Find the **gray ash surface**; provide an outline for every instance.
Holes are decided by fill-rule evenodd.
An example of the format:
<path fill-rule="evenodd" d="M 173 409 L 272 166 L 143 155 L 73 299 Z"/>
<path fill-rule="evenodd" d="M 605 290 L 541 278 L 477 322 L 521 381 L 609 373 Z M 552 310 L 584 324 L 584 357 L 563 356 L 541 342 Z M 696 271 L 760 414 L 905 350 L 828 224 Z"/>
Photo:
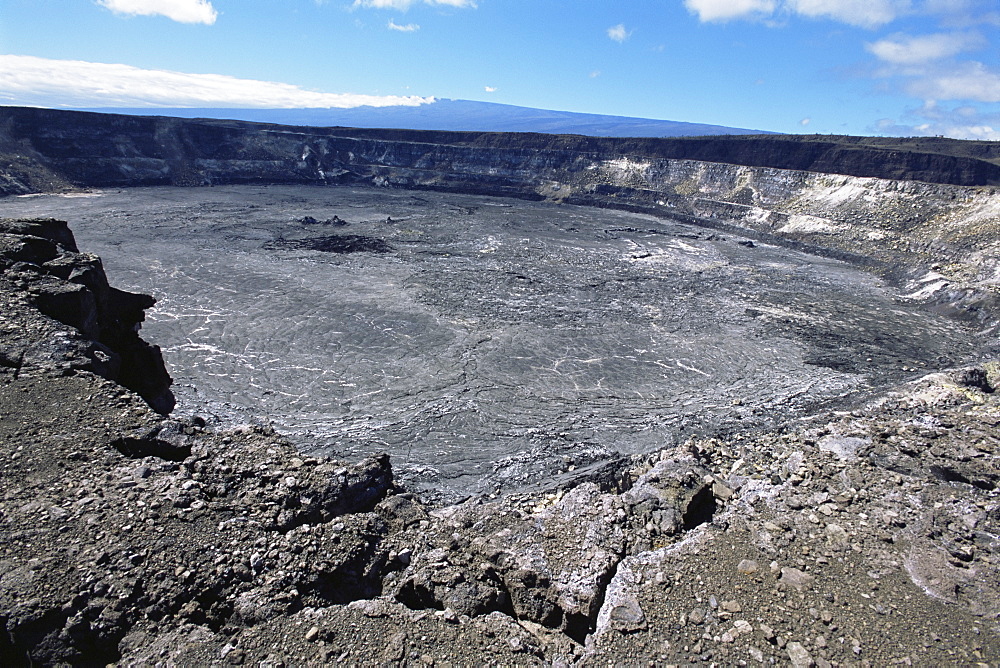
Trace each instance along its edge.
<path fill-rule="evenodd" d="M 159 301 L 144 326 L 144 336 L 160 345 L 174 378 L 179 414 L 200 414 L 224 426 L 269 419 L 304 452 L 330 454 L 356 461 L 372 452 L 387 451 L 406 487 L 446 500 L 580 477 L 618 455 L 651 452 L 699 434 L 750 432 L 824 406 L 843 405 L 922 369 L 950 366 L 975 358 L 977 341 L 960 324 L 900 300 L 889 286 L 849 265 L 644 215 L 496 198 L 380 189 L 246 186 L 190 189 L 154 188 L 101 192 L 88 197 L 42 196 L 0 201 L 2 216 L 54 216 L 69 220 L 81 245 L 100 255 L 120 286 L 154 294 Z M 301 221 L 337 219 L 337 229 Z"/>

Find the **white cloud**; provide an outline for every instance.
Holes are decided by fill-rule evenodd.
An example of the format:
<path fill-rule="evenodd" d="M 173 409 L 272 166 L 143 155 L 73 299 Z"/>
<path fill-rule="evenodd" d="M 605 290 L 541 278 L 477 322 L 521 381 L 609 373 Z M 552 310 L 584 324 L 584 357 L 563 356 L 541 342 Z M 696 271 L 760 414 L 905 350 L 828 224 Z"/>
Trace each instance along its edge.
<path fill-rule="evenodd" d="M 733 0 L 685 0 L 684 3 L 688 10 L 698 15 L 702 22 L 723 21 L 746 18 L 766 18 L 780 11 L 812 18 L 827 18 L 862 27 L 875 27 L 889 22 L 910 9 L 911 0 L 780 0 Z"/>
<path fill-rule="evenodd" d="M 618 24 L 607 29 L 607 34 L 610 39 L 617 42 L 622 43 L 630 37 L 632 31 L 627 31 L 624 24 Z"/>
<path fill-rule="evenodd" d="M 905 136 L 934 136 L 938 135 L 962 139 L 1000 140 L 1000 109 L 983 109 L 964 104 L 951 108 L 944 106 L 933 100 L 927 100 L 918 108 L 909 110 L 904 113 L 904 121 L 898 122 L 892 119 L 881 119 L 873 129 L 879 134 Z"/>
<path fill-rule="evenodd" d="M 1000 26 L 1000 13 L 995 0 L 924 0 L 921 9 L 928 14 L 939 14 L 944 24 L 959 27 L 964 27 L 978 25 L 989 25 Z"/>
<path fill-rule="evenodd" d="M 852 25 L 871 28 L 886 24 L 910 9 L 911 3 L 907 0 L 786 0 L 786 6 L 792 11 L 813 18 L 828 18 Z"/>
<path fill-rule="evenodd" d="M 914 77 L 906 86 L 908 92 L 912 95 L 928 100 L 971 100 L 989 103 L 1000 103 L 1000 73 L 990 70 L 980 62 L 969 61 L 939 69 L 933 69 Z"/>
<path fill-rule="evenodd" d="M 405 11 L 415 4 L 424 4 L 434 6 L 445 6 L 459 8 L 477 8 L 475 0 L 355 0 L 352 7 L 357 7 L 381 9 L 392 9 L 400 11 Z"/>
<path fill-rule="evenodd" d="M 757 16 L 764 16 L 772 14 L 777 8 L 777 0 L 685 0 L 684 5 L 690 11 L 697 14 L 700 20 L 704 22 L 720 21 Z"/>
<path fill-rule="evenodd" d="M 953 58 L 964 51 L 975 50 L 988 45 L 984 36 L 976 32 L 960 33 L 955 32 L 917 36 L 895 35 L 866 45 L 866 49 L 885 63 L 874 71 L 874 77 L 894 81 L 905 94 L 923 100 L 923 106 L 912 114 L 930 123 L 895 127 L 894 134 L 906 134 L 906 131 L 969 138 L 986 138 L 994 136 L 995 128 L 1000 126 L 1000 115 L 986 116 L 968 103 L 973 102 L 993 104 L 1000 103 L 1000 70 L 992 69 L 981 62 L 969 60 L 961 61 Z M 950 110 L 939 108 L 938 101 L 950 102 L 960 105 Z"/>
<path fill-rule="evenodd" d="M 108 64 L 77 61 L 44 59 L 30 56 L 0 55 L 0 104 L 57 107 L 222 107 L 263 108 L 348 108 L 366 105 L 370 106 L 419 105 L 434 102 L 434 98 L 411 96 L 383 96 L 312 92 L 291 84 L 244 79 L 215 74 L 194 74 L 160 70 L 147 70 L 121 64 Z"/>
<path fill-rule="evenodd" d="M 946 58 L 968 50 L 974 50 L 983 44 L 983 38 L 975 33 L 941 33 L 914 37 L 898 35 L 865 45 L 867 50 L 885 62 L 897 65 L 916 65 Z"/>
<path fill-rule="evenodd" d="M 807 117 L 802 119 L 799 122 L 800 125 L 804 127 L 809 125 L 811 122 L 811 118 Z"/>
<path fill-rule="evenodd" d="M 118 14 L 146 16 L 160 15 L 181 23 L 200 23 L 210 25 L 215 23 L 218 13 L 208 0 L 97 0 L 98 4 Z"/>
<path fill-rule="evenodd" d="M 685 7 L 703 22 L 724 21 L 740 19 L 755 19 L 764 21 L 768 25 L 784 25 L 783 21 L 777 20 L 786 16 L 795 15 L 816 19 L 828 19 L 865 28 L 875 28 L 892 22 L 901 17 L 914 15 L 937 16 L 941 25 L 953 28 L 970 27 L 976 25 L 1000 25 L 1000 11 L 996 11 L 996 0 L 684 0 Z"/>
<path fill-rule="evenodd" d="M 490 93 L 496 92 L 498 89 L 497 87 L 489 86 L 485 86 L 484 88 L 485 92 Z"/>
<path fill-rule="evenodd" d="M 388 29 L 401 32 L 414 32 L 419 30 L 420 26 L 412 23 L 403 25 L 396 24 L 394 20 L 390 19 L 388 23 Z"/>
<path fill-rule="evenodd" d="M 874 127 L 875 132 L 882 135 L 899 136 L 942 136 L 960 139 L 987 140 L 995 141 L 1000 140 L 1000 123 L 994 124 L 987 123 L 974 124 L 955 122 L 951 119 L 943 119 L 936 121 L 919 123 L 915 125 L 901 124 L 892 119 L 881 119 Z"/>
<path fill-rule="evenodd" d="M 602 72 L 601 70 L 594 70 L 590 72 L 589 77 L 592 78 L 596 78 L 600 76 L 601 76 Z"/>
<path fill-rule="evenodd" d="M 1000 129 L 995 129 L 991 126 L 987 125 L 977 125 L 975 126 L 951 126 L 946 129 L 947 136 L 951 136 L 966 139 L 974 139 L 995 141 L 1000 140 Z"/>

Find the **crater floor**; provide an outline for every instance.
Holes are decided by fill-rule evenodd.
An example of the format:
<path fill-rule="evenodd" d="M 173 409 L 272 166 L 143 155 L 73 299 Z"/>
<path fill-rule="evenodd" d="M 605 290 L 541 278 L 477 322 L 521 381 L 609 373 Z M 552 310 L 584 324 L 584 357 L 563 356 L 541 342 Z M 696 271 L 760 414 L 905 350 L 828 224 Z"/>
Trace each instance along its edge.
<path fill-rule="evenodd" d="M 100 255 L 113 284 L 157 296 L 142 336 L 161 346 L 174 378 L 179 413 L 197 413 L 228 424 L 269 419 L 303 449 L 353 459 L 386 450 L 407 487 L 445 500 L 582 475 L 616 454 L 655 451 L 697 433 L 750 431 L 823 407 L 839 406 L 925 368 L 957 365 L 976 355 L 972 333 L 953 321 L 903 301 L 887 284 L 846 264 L 644 215 L 494 198 L 385 189 L 235 186 L 208 188 L 143 188 L 70 196 L 31 196 L 0 200 L 1 216 L 51 216 L 68 220 L 82 248 Z"/>

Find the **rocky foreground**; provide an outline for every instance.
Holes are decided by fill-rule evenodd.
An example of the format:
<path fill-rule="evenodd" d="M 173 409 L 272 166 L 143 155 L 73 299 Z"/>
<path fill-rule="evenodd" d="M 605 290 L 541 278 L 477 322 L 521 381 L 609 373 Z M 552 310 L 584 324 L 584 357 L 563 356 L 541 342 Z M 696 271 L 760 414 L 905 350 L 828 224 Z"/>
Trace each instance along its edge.
<path fill-rule="evenodd" d="M 434 509 L 396 486 L 385 455 L 350 464 L 301 455 L 270 430 L 256 427 L 211 434 L 199 420 L 184 424 L 154 411 L 169 412 L 169 381 L 157 351 L 134 334 L 149 298 L 111 289 L 96 257 L 78 253 L 68 227 L 57 221 L 4 221 L 0 226 L 0 590 L 0 662 L 4 665 L 296 665 L 341 662 L 356 664 L 608 664 L 981 665 L 1000 664 L 1000 507 L 997 486 L 1000 476 L 1000 366 L 994 364 L 931 374 L 851 412 L 828 413 L 756 437 L 702 440 L 629 461 L 572 487 Z"/>

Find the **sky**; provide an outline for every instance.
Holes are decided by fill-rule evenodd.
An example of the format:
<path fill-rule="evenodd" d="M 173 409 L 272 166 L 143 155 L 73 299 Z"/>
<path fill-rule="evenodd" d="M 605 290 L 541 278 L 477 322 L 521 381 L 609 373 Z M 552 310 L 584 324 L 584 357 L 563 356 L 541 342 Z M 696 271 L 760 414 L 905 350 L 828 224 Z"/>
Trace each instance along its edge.
<path fill-rule="evenodd" d="M 337 107 L 433 104 L 436 98 L 478 100 L 546 109 L 704 123 L 787 133 L 920 136 L 929 135 L 1000 140 L 1000 0 L 514 0 L 0 0 L 0 104 L 48 107 Z"/>

